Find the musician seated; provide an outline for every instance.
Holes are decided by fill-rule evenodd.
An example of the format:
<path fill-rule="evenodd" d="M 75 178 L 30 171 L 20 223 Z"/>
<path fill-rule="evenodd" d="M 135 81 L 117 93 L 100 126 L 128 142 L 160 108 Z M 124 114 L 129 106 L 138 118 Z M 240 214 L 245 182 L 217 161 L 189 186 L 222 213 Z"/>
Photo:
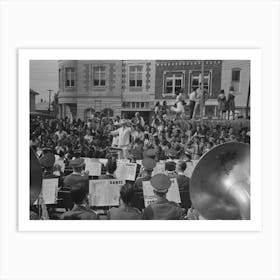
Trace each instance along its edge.
<path fill-rule="evenodd" d="M 86 161 L 82 158 L 77 158 L 75 159 L 70 161 L 69 165 L 73 168 L 73 173 L 69 175 L 67 175 L 64 179 L 63 186 L 62 190 L 71 190 L 71 186 L 81 182 L 86 184 L 85 185 L 87 186 L 87 191 L 88 189 L 89 183 L 89 179 L 88 175 L 84 172 L 85 162 Z"/>
<path fill-rule="evenodd" d="M 112 158 L 108 159 L 106 166 L 106 174 L 99 176 L 99 179 L 116 179 L 115 174 L 115 172 L 117 168 L 117 162 L 115 158 Z"/>
<path fill-rule="evenodd" d="M 156 161 L 148 157 L 147 157 L 142 160 L 142 164 L 144 169 L 140 175 L 135 182 L 134 187 L 136 191 L 142 191 L 143 189 L 143 181 L 148 181 L 152 178 L 152 174 L 153 170 L 156 165 Z"/>
<path fill-rule="evenodd" d="M 183 210 L 177 203 L 167 200 L 166 196 L 169 189 L 171 185 L 171 180 L 167 175 L 163 174 L 157 174 L 151 178 L 151 184 L 154 189 L 153 191 L 156 197 L 156 201 L 150 204 L 148 207 L 144 209 L 143 218 L 146 220 L 176 220 L 183 219 Z"/>
<path fill-rule="evenodd" d="M 107 216 L 108 220 L 140 220 L 142 219 L 142 215 L 140 211 L 138 209 L 131 206 L 131 203 L 134 197 L 134 190 L 133 186 L 129 184 L 126 184 L 121 187 L 120 194 L 120 205 L 118 208 L 114 207 L 109 210 Z"/>
<path fill-rule="evenodd" d="M 88 190 L 87 186 L 84 182 L 80 182 L 71 186 L 71 192 L 70 190 L 71 198 L 74 202 L 74 206 L 72 210 L 66 212 L 61 215 L 60 219 L 65 220 L 96 220 L 100 219 L 96 212 L 89 208 L 88 203 Z"/>

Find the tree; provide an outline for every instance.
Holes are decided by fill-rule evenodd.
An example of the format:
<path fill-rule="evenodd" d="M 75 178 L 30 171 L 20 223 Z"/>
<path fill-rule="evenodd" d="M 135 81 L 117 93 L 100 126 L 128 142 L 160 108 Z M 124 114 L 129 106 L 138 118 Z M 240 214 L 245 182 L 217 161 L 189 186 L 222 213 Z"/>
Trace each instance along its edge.
<path fill-rule="evenodd" d="M 59 112 L 59 106 L 58 102 L 59 90 L 58 92 L 54 94 L 54 97 L 52 102 L 51 103 L 51 104 L 53 108 L 53 113 L 55 117 L 57 117 Z"/>

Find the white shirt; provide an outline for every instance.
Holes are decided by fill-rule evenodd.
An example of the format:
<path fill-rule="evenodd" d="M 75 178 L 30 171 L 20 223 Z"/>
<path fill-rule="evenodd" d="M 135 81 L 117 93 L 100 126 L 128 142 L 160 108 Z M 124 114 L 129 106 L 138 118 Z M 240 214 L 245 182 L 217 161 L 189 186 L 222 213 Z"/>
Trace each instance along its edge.
<path fill-rule="evenodd" d="M 131 128 L 129 127 L 119 127 L 121 128 L 117 129 L 119 137 L 118 141 L 118 145 L 119 147 L 126 146 L 130 144 L 130 140 Z"/>
<path fill-rule="evenodd" d="M 191 101 L 195 101 L 196 93 L 197 92 L 193 91 L 189 94 L 189 100 Z"/>

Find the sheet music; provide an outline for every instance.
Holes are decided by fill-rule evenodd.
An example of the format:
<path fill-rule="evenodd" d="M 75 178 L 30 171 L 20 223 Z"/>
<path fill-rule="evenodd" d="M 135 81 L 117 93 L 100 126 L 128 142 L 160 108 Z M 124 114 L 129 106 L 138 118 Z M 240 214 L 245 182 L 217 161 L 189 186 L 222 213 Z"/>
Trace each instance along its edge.
<path fill-rule="evenodd" d="M 89 183 L 89 202 L 90 206 L 118 206 L 119 204 L 119 200 L 120 190 L 121 186 L 125 184 L 125 181 L 121 180 L 117 180 L 116 179 L 112 180 L 90 180 Z"/>
<path fill-rule="evenodd" d="M 145 207 L 146 207 L 155 201 L 156 201 L 156 197 L 153 191 L 154 188 L 152 186 L 150 182 L 151 181 L 143 181 L 143 191 Z M 168 191 L 166 198 L 170 201 L 176 202 L 177 203 L 181 203 L 180 195 L 178 186 L 177 181 L 175 178 L 171 178 L 171 181 L 172 183 Z"/>
<path fill-rule="evenodd" d="M 137 165 L 136 163 L 118 163 L 116 173 L 116 177 L 121 180 L 128 180 L 133 181 L 135 180 Z"/>
<path fill-rule="evenodd" d="M 57 195 L 58 187 L 58 178 L 52 178 L 48 179 L 43 179 L 42 184 L 42 195 L 44 202 L 44 204 L 56 204 Z"/>
<path fill-rule="evenodd" d="M 102 165 L 99 161 L 95 160 L 97 159 L 85 158 L 85 171 L 87 171 L 89 172 L 89 176 L 100 176 L 101 174 L 101 169 Z"/>

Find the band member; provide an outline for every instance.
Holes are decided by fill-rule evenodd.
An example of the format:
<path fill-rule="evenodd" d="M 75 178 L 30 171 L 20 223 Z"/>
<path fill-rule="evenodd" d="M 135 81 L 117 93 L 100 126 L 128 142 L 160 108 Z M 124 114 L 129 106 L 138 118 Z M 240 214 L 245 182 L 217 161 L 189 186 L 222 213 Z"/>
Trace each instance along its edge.
<path fill-rule="evenodd" d="M 119 136 L 118 141 L 118 148 L 121 148 L 122 150 L 119 154 L 119 158 L 122 159 L 127 159 L 128 157 L 128 149 L 130 142 L 130 137 L 132 130 L 130 126 L 128 124 L 128 120 L 123 120 L 120 122 L 121 126 L 121 127 L 116 130 L 111 132 L 110 134 L 114 136 L 118 135 Z"/>
<path fill-rule="evenodd" d="M 117 162 L 115 158 L 111 158 L 109 159 L 108 160 L 106 166 L 106 174 L 99 176 L 99 179 L 116 179 L 115 172 L 117 168 Z"/>
<path fill-rule="evenodd" d="M 143 218 L 147 220 L 178 220 L 183 218 L 183 209 L 179 205 L 174 202 L 169 201 L 166 199 L 166 195 L 171 185 L 171 180 L 167 175 L 163 174 L 157 174 L 151 178 L 151 184 L 154 189 L 153 191 L 156 196 L 157 200 L 146 208 L 144 210 Z"/>
<path fill-rule="evenodd" d="M 84 182 L 80 182 L 73 185 L 71 185 L 71 192 L 70 190 L 71 197 L 74 203 L 74 206 L 72 210 L 66 212 L 61 215 L 60 219 L 65 220 L 96 220 L 100 219 L 96 212 L 89 208 L 88 203 L 88 187 L 86 183 Z"/>
<path fill-rule="evenodd" d="M 89 178 L 87 174 L 87 173 L 84 172 L 85 164 L 85 160 L 82 158 L 77 158 L 75 159 L 70 161 L 69 165 L 73 168 L 73 173 L 69 175 L 64 178 L 63 186 L 63 190 L 71 190 L 71 186 L 75 185 L 82 182 L 86 187 L 88 192 L 89 184 Z"/>
<path fill-rule="evenodd" d="M 141 212 L 136 208 L 132 207 L 131 204 L 135 194 L 133 186 L 129 184 L 126 184 L 121 187 L 120 194 L 120 205 L 118 208 L 114 207 L 109 210 L 107 216 L 108 220 L 141 220 L 142 218 Z"/>
<path fill-rule="evenodd" d="M 196 101 L 196 89 L 198 88 L 194 88 L 192 92 L 189 95 L 189 103 L 190 117 L 188 118 L 192 119 L 193 117 L 194 110 Z"/>

